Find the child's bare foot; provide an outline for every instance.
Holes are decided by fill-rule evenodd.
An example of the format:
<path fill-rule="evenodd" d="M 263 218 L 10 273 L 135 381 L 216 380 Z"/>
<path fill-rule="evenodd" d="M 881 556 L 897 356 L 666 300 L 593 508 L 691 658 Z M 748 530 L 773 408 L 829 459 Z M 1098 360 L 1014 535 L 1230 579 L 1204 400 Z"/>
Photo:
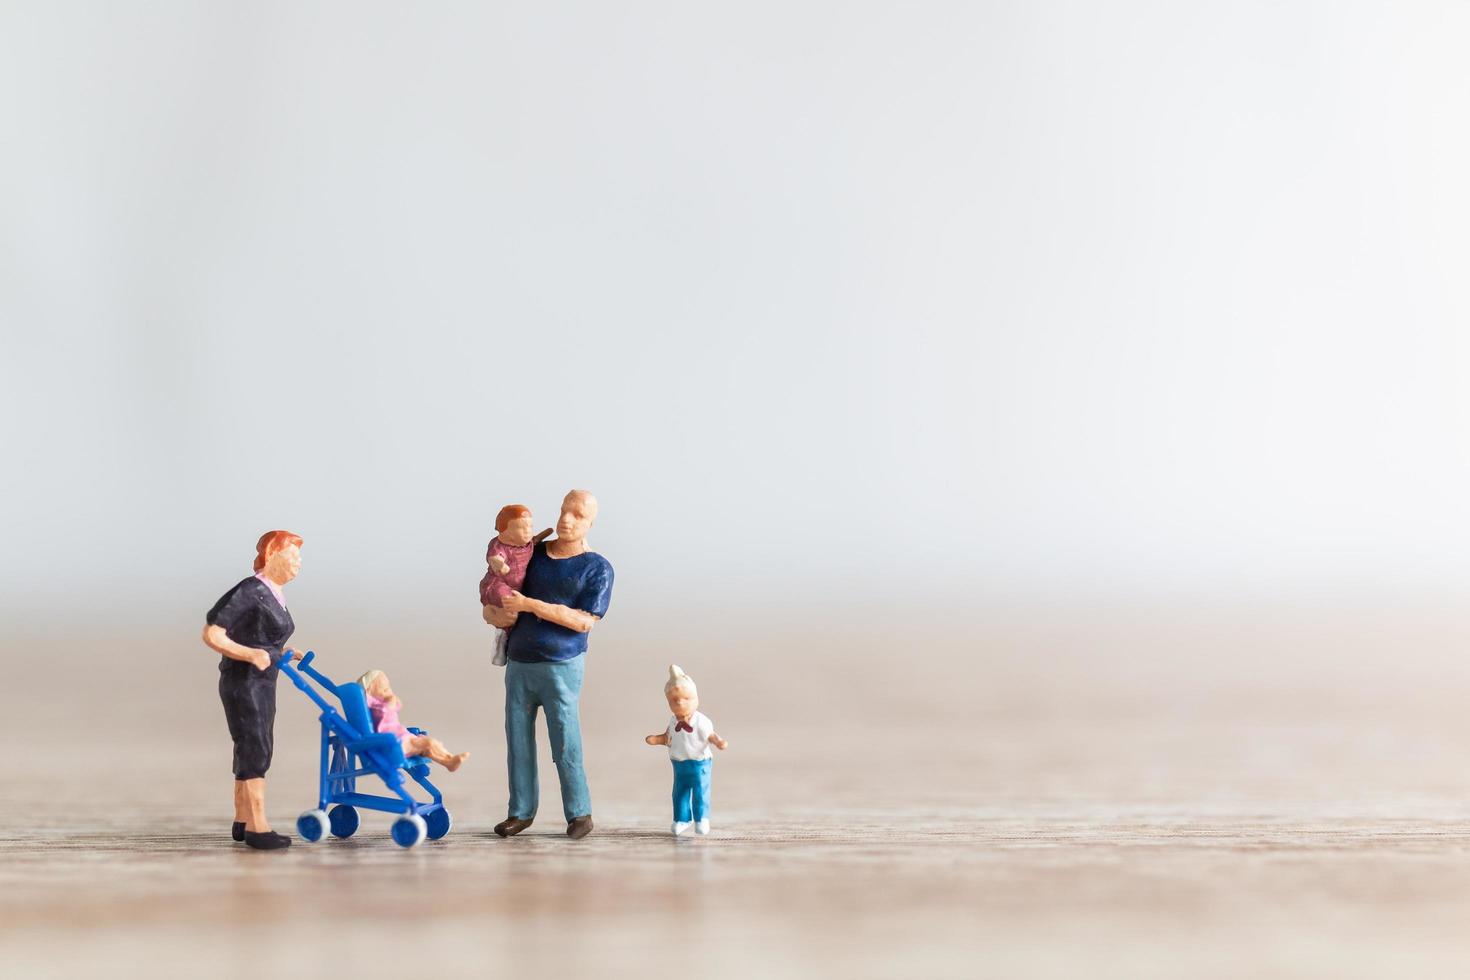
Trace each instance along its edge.
<path fill-rule="evenodd" d="M 469 758 L 470 753 L 464 752 L 451 756 L 445 768 L 452 773 L 459 769 L 463 762 Z"/>

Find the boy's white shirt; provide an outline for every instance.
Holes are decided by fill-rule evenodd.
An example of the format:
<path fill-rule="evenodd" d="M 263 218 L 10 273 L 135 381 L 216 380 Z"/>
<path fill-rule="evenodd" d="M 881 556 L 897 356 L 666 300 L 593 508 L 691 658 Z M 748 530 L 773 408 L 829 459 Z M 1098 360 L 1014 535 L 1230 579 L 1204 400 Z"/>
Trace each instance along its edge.
<path fill-rule="evenodd" d="M 668 746 L 671 759 L 675 761 L 703 760 L 713 758 L 709 738 L 714 731 L 712 721 L 696 710 L 691 716 L 688 723 L 693 730 L 692 732 L 677 730 L 679 719 L 672 715 L 666 730 L 669 739 Z"/>

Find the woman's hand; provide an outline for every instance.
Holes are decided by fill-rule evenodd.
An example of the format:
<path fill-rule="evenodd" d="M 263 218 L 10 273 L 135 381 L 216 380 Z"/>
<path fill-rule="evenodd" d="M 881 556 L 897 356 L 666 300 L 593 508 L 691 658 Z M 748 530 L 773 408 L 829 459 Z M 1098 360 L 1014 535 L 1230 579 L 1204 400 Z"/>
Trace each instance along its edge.
<path fill-rule="evenodd" d="M 262 649 L 248 647 L 230 640 L 225 630 L 217 625 L 206 625 L 203 631 L 202 638 L 205 645 L 227 658 L 252 664 L 262 672 L 268 670 L 271 664 L 271 657 L 268 651 Z"/>

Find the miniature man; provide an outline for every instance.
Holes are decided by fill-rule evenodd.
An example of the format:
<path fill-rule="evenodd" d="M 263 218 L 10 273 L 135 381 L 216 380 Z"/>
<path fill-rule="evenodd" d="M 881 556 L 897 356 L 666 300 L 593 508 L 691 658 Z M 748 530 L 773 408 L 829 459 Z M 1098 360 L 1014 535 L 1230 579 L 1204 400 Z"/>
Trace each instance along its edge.
<path fill-rule="evenodd" d="M 584 490 L 572 490 L 564 497 L 554 539 L 535 545 L 521 590 L 507 593 L 498 608 L 487 605 L 485 615 L 493 626 L 508 630 L 505 714 L 509 792 L 508 817 L 493 828 L 502 838 L 520 833 L 532 824 L 539 800 L 535 734 L 536 709 L 544 707 L 553 760 L 557 767 L 568 836 L 580 840 L 592 831 L 591 805 L 583 765 L 579 712 L 579 699 L 589 632 L 608 610 L 613 583 L 613 568 L 605 558 L 587 549 L 585 537 L 599 510 L 595 496 Z"/>
<path fill-rule="evenodd" d="M 711 745 L 723 751 L 729 743 L 714 731 L 712 721 L 697 710 L 699 705 L 697 689 L 692 679 L 677 665 L 671 665 L 664 689 L 668 704 L 673 714 L 665 731 L 660 734 L 647 736 L 644 741 L 650 745 L 668 745 L 674 771 L 672 832 L 676 837 L 685 834 L 692 826 L 699 835 L 709 834 L 710 823 L 708 818 L 712 761 Z"/>

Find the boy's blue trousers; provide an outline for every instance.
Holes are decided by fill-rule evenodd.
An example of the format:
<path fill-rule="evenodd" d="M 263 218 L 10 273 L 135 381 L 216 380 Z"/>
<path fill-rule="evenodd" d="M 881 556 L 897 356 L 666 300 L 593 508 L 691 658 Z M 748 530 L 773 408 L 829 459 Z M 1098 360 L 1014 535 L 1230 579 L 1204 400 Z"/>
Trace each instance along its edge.
<path fill-rule="evenodd" d="M 708 819 L 712 760 L 672 760 L 674 772 L 673 797 L 673 819 L 677 822 L 688 822 Z"/>

